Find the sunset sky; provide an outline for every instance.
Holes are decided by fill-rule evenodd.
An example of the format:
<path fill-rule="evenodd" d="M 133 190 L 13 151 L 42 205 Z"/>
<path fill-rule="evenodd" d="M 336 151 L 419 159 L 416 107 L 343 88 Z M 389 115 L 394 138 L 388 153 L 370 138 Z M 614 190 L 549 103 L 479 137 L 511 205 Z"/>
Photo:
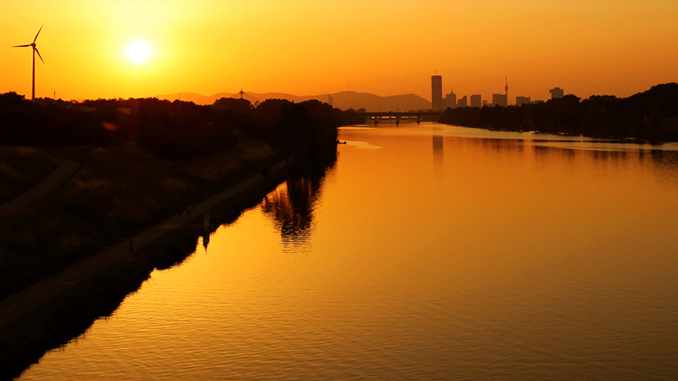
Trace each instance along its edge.
<path fill-rule="evenodd" d="M 510 104 L 520 95 L 547 100 L 549 88 L 557 86 L 581 97 L 607 94 L 627 97 L 657 84 L 678 81 L 678 0 L 403 0 L 340 0 L 126 1 L 0 1 L 0 93 L 11 91 L 31 97 L 31 49 L 11 47 L 31 43 L 40 26 L 45 24 L 36 44 L 46 63 L 36 62 L 36 96 L 68 99 L 149 96 L 190 91 L 208 96 L 220 92 L 282 92 L 300 95 L 315 95 L 350 90 L 386 95 L 414 93 L 430 100 L 430 75 L 442 74 L 444 94 L 453 89 L 457 95 L 481 94 L 485 100 L 504 89 L 504 75 L 508 75 Z M 142 50 L 135 63 L 125 52 L 134 42 Z"/>

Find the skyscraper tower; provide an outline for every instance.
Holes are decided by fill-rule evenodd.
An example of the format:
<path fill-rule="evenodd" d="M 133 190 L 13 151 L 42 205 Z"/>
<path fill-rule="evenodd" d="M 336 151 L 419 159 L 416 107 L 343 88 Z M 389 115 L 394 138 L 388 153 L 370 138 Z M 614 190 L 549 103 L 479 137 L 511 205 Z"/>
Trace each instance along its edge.
<path fill-rule="evenodd" d="M 432 109 L 435 111 L 440 111 L 444 109 L 442 94 L 442 76 L 438 75 L 434 75 L 431 77 L 432 99 Z"/>
<path fill-rule="evenodd" d="M 451 90 L 452 91 L 448 94 L 447 94 L 444 100 L 444 105 L 448 108 L 456 108 L 457 106 L 457 97 L 455 93 Z"/>

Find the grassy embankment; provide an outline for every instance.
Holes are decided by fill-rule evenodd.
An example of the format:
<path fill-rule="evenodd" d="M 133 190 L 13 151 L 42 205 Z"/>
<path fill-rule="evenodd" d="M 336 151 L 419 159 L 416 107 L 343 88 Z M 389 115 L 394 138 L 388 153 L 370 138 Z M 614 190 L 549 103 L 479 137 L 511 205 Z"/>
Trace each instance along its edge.
<path fill-rule="evenodd" d="M 234 150 L 188 161 L 178 162 L 156 158 L 134 145 L 111 148 L 80 147 L 54 150 L 52 154 L 81 163 L 81 169 L 65 184 L 52 194 L 28 208 L 0 221 L 0 229 L 9 233 L 0 236 L 2 291 L 5 297 L 55 273 L 177 213 L 187 205 L 196 203 L 262 170 L 279 159 L 266 144 L 245 137 Z M 200 217 L 141 250 L 133 261 L 121 262 L 72 289 L 66 294 L 0 331 L 0 378 L 17 376 L 21 371 L 40 358 L 45 351 L 60 346 L 84 332 L 93 321 L 114 311 L 127 294 L 136 291 L 154 268 L 167 268 L 182 261 L 194 251 L 197 239 L 202 233 Z M 214 226 L 233 221 L 247 208 L 254 206 L 283 179 L 280 174 L 218 206 L 210 212 Z M 41 176 L 32 176 L 36 184 Z M 37 150 L 32 153 L 38 156 L 44 155 Z"/>
<path fill-rule="evenodd" d="M 1 300 L 21 290 L 141 231 L 177 213 L 188 205 L 196 203 L 241 180 L 254 171 L 258 171 L 273 160 L 273 152 L 266 144 L 243 137 L 235 149 L 185 161 L 174 161 L 155 157 L 135 144 L 109 148 L 80 147 L 53 149 L 51 154 L 78 162 L 82 167 L 71 179 L 51 194 L 21 211 L 0 220 L 0 291 Z M 36 149 L 34 161 L 40 161 L 40 151 Z M 9 188 L 24 189 L 17 184 Z"/>
<path fill-rule="evenodd" d="M 0 205 L 9 201 L 26 191 L 41 181 L 57 168 L 57 164 L 50 160 L 46 152 L 37 149 L 26 147 L 0 147 Z"/>

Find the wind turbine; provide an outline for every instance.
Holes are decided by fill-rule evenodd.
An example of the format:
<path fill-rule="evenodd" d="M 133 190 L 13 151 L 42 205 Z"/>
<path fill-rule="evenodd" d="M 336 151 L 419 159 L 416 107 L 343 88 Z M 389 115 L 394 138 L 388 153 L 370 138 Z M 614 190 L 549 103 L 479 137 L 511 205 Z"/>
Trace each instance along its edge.
<path fill-rule="evenodd" d="M 32 84 L 32 99 L 30 100 L 34 101 L 35 99 L 35 54 L 37 53 L 40 59 L 43 63 L 44 64 L 45 63 L 38 50 L 36 46 L 36 41 L 44 25 L 44 23 L 40 28 L 31 44 L 21 45 L 12 47 L 32 47 L 33 51 Z"/>

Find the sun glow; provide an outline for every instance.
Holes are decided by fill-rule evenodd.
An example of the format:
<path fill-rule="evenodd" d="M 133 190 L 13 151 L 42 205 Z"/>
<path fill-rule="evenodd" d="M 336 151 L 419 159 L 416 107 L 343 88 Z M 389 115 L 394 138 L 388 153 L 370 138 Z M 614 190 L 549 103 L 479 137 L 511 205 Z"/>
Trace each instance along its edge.
<path fill-rule="evenodd" d="M 484 100 L 503 90 L 507 75 L 511 104 L 519 94 L 537 100 L 550 99 L 549 89 L 557 86 L 582 98 L 603 94 L 627 97 L 659 83 L 675 82 L 678 63 L 678 0 L 573 1 L 551 0 L 501 0 L 467 1 L 407 0 L 386 3 L 378 0 L 344 1 L 322 0 L 192 1 L 0 1 L 0 39 L 4 47 L 30 43 L 43 21 L 45 26 L 36 42 L 47 65 L 36 64 L 36 97 L 52 96 L 55 89 L 63 99 L 145 96 L 191 91 L 202 94 L 239 91 L 280 92 L 301 95 L 321 94 L 351 90 L 383 95 L 414 94 L 431 99 L 430 76 L 437 71 L 443 78 L 443 89 L 462 95 L 482 94 Z M 0 94 L 12 91 L 31 95 L 31 48 L 1 48 Z M 457 38 L 447 40 L 445 49 L 429 37 L 440 33 L 441 24 L 434 20 L 445 20 L 459 31 Z M 382 61 L 396 52 L 416 47 L 417 53 L 396 60 Z M 507 30 L 530 39 L 511 38 Z"/>
<path fill-rule="evenodd" d="M 131 43 L 126 47 L 125 52 L 126 57 L 132 62 L 136 64 L 145 63 L 152 55 L 152 51 L 146 43 L 142 41 L 136 41 Z"/>

